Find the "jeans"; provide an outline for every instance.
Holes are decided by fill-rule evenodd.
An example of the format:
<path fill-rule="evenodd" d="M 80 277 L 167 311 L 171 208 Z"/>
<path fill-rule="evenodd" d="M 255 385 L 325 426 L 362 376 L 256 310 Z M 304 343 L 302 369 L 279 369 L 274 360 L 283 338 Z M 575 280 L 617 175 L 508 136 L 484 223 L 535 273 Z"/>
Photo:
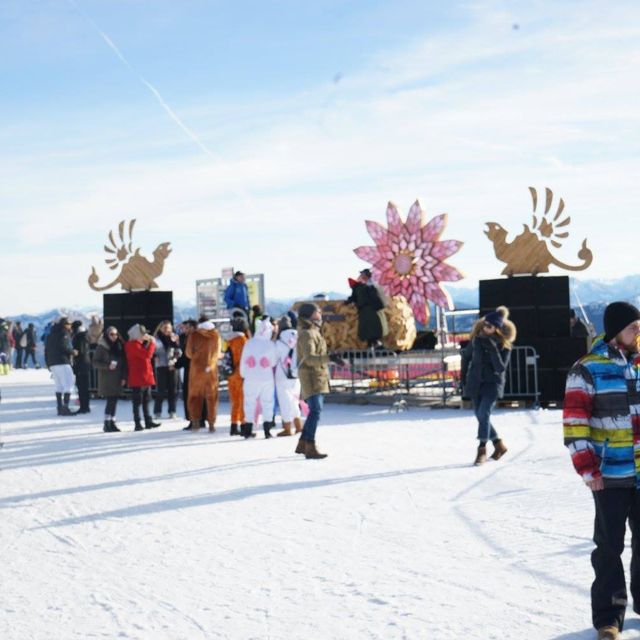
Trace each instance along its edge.
<path fill-rule="evenodd" d="M 621 558 L 624 548 L 626 522 L 628 518 L 632 534 L 631 547 L 631 593 L 634 603 L 634 608 L 640 606 L 640 492 L 635 488 L 614 488 L 593 492 L 595 506 L 594 541 L 596 546 L 591 555 L 591 561 L 596 576 L 591 588 L 592 621 L 595 628 L 607 625 L 615 625 L 622 629 L 627 601 L 627 591 L 623 566 Z"/>
<path fill-rule="evenodd" d="M 490 420 L 491 412 L 495 406 L 498 396 L 497 388 L 493 385 L 481 385 L 479 392 L 473 399 L 474 412 L 478 422 L 478 426 L 477 439 L 482 443 L 497 439 L 498 435 Z"/>
<path fill-rule="evenodd" d="M 306 418 L 301 436 L 302 441 L 315 441 L 315 435 L 323 406 L 324 397 L 322 393 L 310 396 L 305 400 L 309 408 L 309 414 Z"/>

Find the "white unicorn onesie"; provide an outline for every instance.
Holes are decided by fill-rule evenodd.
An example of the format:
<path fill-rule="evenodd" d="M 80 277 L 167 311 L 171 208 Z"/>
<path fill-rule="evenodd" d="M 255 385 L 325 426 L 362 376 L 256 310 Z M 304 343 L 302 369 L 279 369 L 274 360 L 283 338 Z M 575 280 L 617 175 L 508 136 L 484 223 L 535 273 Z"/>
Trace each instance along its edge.
<path fill-rule="evenodd" d="M 290 423 L 294 422 L 297 434 L 302 431 L 300 405 L 300 382 L 298 378 L 296 347 L 298 337 L 296 329 L 285 329 L 280 334 L 276 343 L 277 364 L 275 371 L 275 380 L 277 397 L 283 424 L 283 431 L 279 432 L 277 436 L 287 436 L 292 435 Z"/>
<path fill-rule="evenodd" d="M 241 433 L 245 438 L 254 437 L 252 430 L 253 422 L 258 422 L 258 417 L 262 414 L 265 438 L 271 438 L 270 430 L 274 425 L 273 421 L 275 388 L 274 375 L 274 369 L 276 365 L 276 353 L 275 344 L 271 339 L 273 331 L 273 325 L 269 319 L 256 321 L 255 330 L 255 336 L 248 340 L 243 349 L 240 364 L 240 374 L 243 380 L 245 422 L 241 428 Z"/>

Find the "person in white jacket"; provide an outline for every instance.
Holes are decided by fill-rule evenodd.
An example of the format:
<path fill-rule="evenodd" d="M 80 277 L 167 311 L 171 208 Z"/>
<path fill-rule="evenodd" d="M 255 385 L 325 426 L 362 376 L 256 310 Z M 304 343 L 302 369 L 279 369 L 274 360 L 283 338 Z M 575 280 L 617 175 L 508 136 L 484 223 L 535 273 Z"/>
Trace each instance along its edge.
<path fill-rule="evenodd" d="M 283 423 L 283 430 L 276 435 L 279 437 L 292 435 L 292 422 L 295 426 L 295 433 L 300 433 L 302 429 L 300 406 L 300 383 L 298 376 L 296 347 L 297 339 L 297 331 L 292 328 L 291 320 L 286 315 L 279 320 L 279 334 L 276 345 L 277 362 L 275 372 L 275 379 L 277 398 Z"/>
<path fill-rule="evenodd" d="M 276 364 L 276 351 L 275 344 L 272 340 L 273 326 L 270 318 L 265 318 L 256 322 L 255 334 L 244 346 L 240 363 L 240 374 L 243 379 L 244 409 L 246 423 L 241 424 L 241 435 L 246 438 L 255 437 L 253 426 L 261 414 L 263 418 L 263 426 L 265 438 L 271 438 L 270 430 L 274 425 L 273 419 L 275 390 L 274 371 Z"/>

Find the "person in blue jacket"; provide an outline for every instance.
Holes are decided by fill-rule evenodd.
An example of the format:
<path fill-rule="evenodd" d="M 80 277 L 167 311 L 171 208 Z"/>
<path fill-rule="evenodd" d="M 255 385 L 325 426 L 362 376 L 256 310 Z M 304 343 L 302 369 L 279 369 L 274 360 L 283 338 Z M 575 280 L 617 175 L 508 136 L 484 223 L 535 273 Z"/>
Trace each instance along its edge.
<path fill-rule="evenodd" d="M 245 274 L 240 271 L 236 271 L 229 285 L 225 291 L 224 299 L 227 309 L 231 309 L 238 308 L 243 310 L 248 316 L 249 310 L 249 297 L 248 288 L 245 282 Z"/>

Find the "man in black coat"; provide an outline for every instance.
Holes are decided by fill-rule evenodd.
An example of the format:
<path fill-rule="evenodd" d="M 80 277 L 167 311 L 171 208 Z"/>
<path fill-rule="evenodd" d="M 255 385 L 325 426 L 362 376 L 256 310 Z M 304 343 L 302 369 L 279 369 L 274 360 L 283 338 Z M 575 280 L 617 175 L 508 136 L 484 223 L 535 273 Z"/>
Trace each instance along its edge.
<path fill-rule="evenodd" d="M 193 332 L 197 327 L 197 321 L 190 319 L 182 322 L 182 329 L 179 336 L 180 342 L 180 346 L 182 353 L 175 365 L 177 369 L 183 368 L 182 388 L 185 417 L 189 422 L 187 426 L 183 429 L 188 431 L 192 429 L 192 423 L 189 415 L 188 406 L 189 383 L 190 360 L 186 354 L 186 344 L 189 334 Z M 206 410 L 203 414 L 206 415 Z"/>
<path fill-rule="evenodd" d="M 369 347 L 375 347 L 381 345 L 380 339 L 383 337 L 383 328 L 381 319 L 378 312 L 384 308 L 384 303 L 377 288 L 371 281 L 371 273 L 369 269 L 365 269 L 360 272 L 360 276 L 356 282 L 352 280 L 349 281 L 352 288 L 352 293 L 348 300 L 356 305 L 358 312 L 358 335 L 359 339 L 366 342 Z"/>
<path fill-rule="evenodd" d="M 26 344 L 23 338 L 25 333 L 23 329 L 20 320 L 14 323 L 12 331 L 12 336 L 14 343 L 16 352 L 15 363 L 15 368 L 18 369 L 23 367 L 23 356 Z"/>
<path fill-rule="evenodd" d="M 75 415 L 69 408 L 70 397 L 75 383 L 75 379 L 71 365 L 71 359 L 74 351 L 71 340 L 71 324 L 68 318 L 62 317 L 57 323 L 53 325 L 47 339 L 45 353 L 47 367 L 51 370 L 55 384 L 57 407 L 57 414 L 66 416 Z"/>
<path fill-rule="evenodd" d="M 87 330 L 79 319 L 72 323 L 73 370 L 76 380 L 80 405 L 78 413 L 90 413 L 90 391 L 89 393 L 91 368 L 90 347 Z"/>

